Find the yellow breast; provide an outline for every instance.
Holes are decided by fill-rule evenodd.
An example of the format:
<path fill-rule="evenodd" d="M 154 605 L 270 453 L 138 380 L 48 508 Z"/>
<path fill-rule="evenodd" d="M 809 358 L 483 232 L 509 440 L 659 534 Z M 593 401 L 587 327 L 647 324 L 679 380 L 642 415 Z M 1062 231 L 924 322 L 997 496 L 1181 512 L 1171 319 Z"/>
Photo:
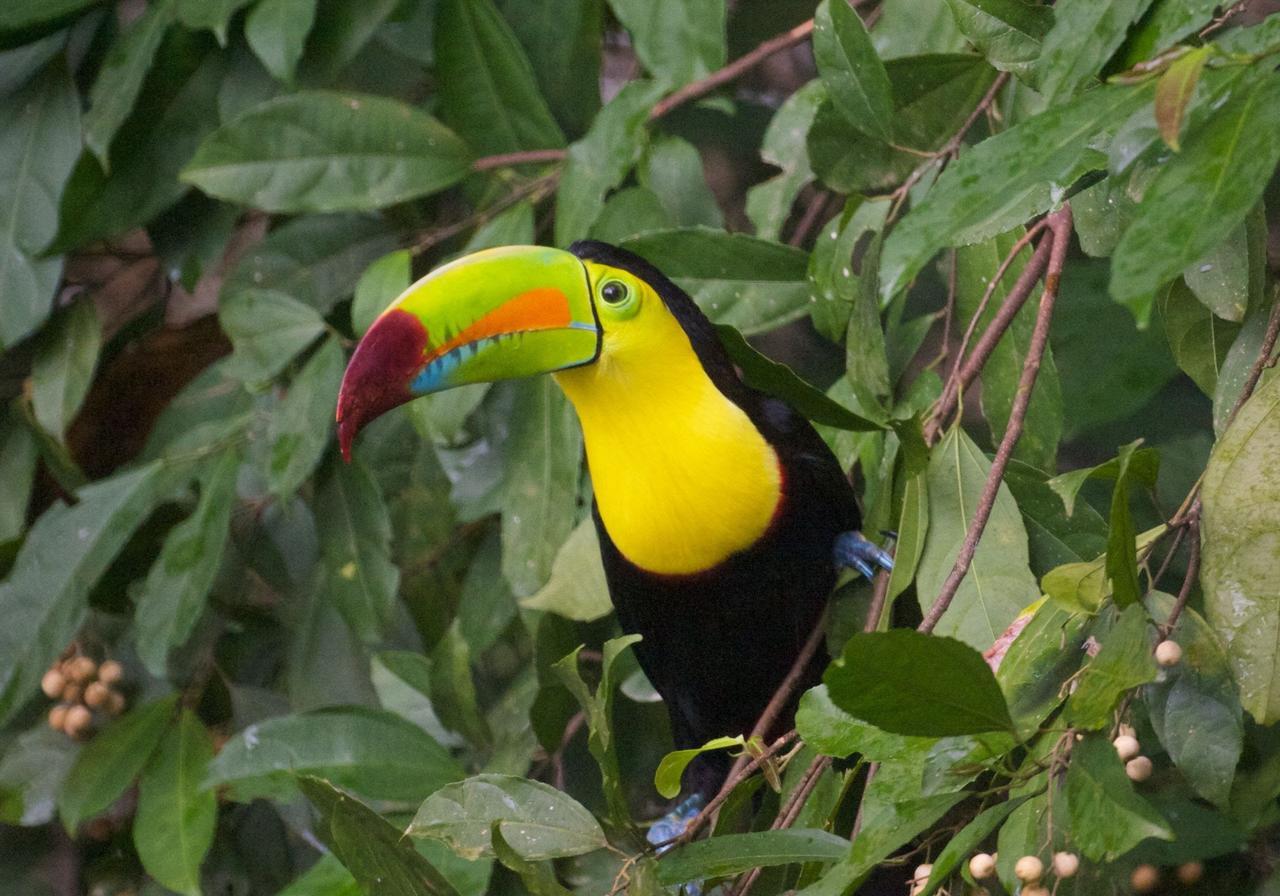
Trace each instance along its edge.
<path fill-rule="evenodd" d="M 659 574 L 690 574 L 708 569 L 755 543 L 769 527 L 781 497 L 781 476 L 777 455 L 742 409 L 727 399 L 708 378 L 681 327 L 655 294 L 637 317 L 611 333 L 607 328 L 600 358 L 594 364 L 560 372 L 555 377 L 576 408 L 582 426 L 595 495 L 605 528 L 622 554 L 639 567 Z"/>

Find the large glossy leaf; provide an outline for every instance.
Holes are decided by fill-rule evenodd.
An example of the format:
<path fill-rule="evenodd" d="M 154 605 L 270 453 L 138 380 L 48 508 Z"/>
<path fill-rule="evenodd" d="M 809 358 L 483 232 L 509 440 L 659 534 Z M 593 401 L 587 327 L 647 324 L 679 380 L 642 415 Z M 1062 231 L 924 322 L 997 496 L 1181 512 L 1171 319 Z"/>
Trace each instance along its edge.
<path fill-rule="evenodd" d="M 134 614 L 139 656 L 154 675 L 164 677 L 168 652 L 187 640 L 199 619 L 222 557 L 235 498 L 236 477 L 240 464 L 239 452 L 228 449 L 203 478 L 199 502 L 190 517 L 170 530 L 164 544 L 143 585 Z"/>
<path fill-rule="evenodd" d="M 499 5 L 529 57 L 541 92 L 560 124 L 575 137 L 585 132 L 601 103 L 599 84 L 604 8 L 604 0 L 500 0 Z"/>
<path fill-rule="evenodd" d="M 570 147 L 558 191 L 554 241 L 562 247 L 585 237 L 603 208 L 606 193 L 620 184 L 640 157 L 644 144 L 644 127 L 650 108 L 662 94 L 663 86 L 650 80 L 628 83 L 595 118 L 588 133 Z"/>
<path fill-rule="evenodd" d="M 982 651 L 989 647 L 1024 607 L 1040 594 L 1028 565 L 1027 537 L 1018 508 L 1003 482 L 968 572 L 935 632 L 953 636 Z M 928 471 L 929 530 L 917 574 L 917 590 L 923 610 L 928 610 L 955 562 L 991 466 L 970 438 L 958 427 L 948 433 L 933 451 Z"/>
<path fill-rule="evenodd" d="M 1043 601 L 1007 650 L 996 673 L 1018 732 L 1026 738 L 1034 735 L 1045 718 L 1063 701 L 1062 684 L 1074 675 L 1086 657 L 1083 647 L 1087 635 L 1086 623 L 1089 618 L 1083 614 L 1070 614 L 1050 601 Z"/>
<path fill-rule="evenodd" d="M 62 823 L 73 833 L 80 823 L 104 810 L 131 785 L 148 761 L 172 720 L 177 697 L 170 696 L 139 707 L 118 719 L 99 732 L 78 756 L 63 785 L 58 798 L 58 810 Z"/>
<path fill-rule="evenodd" d="M 981 654 L 956 640 L 900 629 L 884 632 L 855 634 L 846 644 L 843 654 L 828 669 L 824 677 L 832 702 L 852 715 L 885 730 L 898 734 L 934 737 L 1011 730 L 1012 723 L 1000 688 Z"/>
<path fill-rule="evenodd" d="M 0 617 L 6 621 L 0 629 L 0 724 L 9 720 L 36 688 L 40 678 L 73 637 L 87 613 L 87 594 L 153 507 L 161 468 L 154 464 L 105 479 L 80 489 L 75 506 L 59 504 L 44 513 L 32 528 L 17 557 L 8 579 L 0 587 Z"/>
<path fill-rule="evenodd" d="M 346 360 L 343 352 L 336 339 L 328 338 L 315 351 L 291 382 L 287 393 L 274 410 L 268 425 L 267 438 L 269 443 L 266 472 L 268 488 L 279 497 L 288 497 L 308 478 L 331 443 L 334 410 Z"/>
<path fill-rule="evenodd" d="M 919 748 L 927 739 L 891 733 L 862 720 L 843 710 L 832 701 L 827 685 L 823 684 L 811 688 L 802 696 L 796 715 L 797 730 L 806 744 L 821 754 L 841 758 L 857 754 L 869 761 L 893 760 L 910 750 Z"/>
<path fill-rule="evenodd" d="M 54 324 L 41 335 L 32 370 L 32 400 L 35 417 L 42 427 L 57 439 L 62 440 L 90 387 L 101 347 L 101 328 L 93 301 L 79 301 L 56 318 Z"/>
<path fill-rule="evenodd" d="M 335 459 L 324 473 L 315 503 L 322 564 L 328 577 L 329 595 L 354 631 L 366 642 L 376 642 L 391 615 L 399 581 L 399 570 L 392 564 L 390 556 L 391 527 L 388 512 L 380 490 L 370 474 L 359 462 L 341 463 Z"/>
<path fill-rule="evenodd" d="M 1042 51 L 1037 67 L 1041 92 L 1052 102 L 1072 95 L 1089 82 L 1124 40 L 1130 24 L 1144 12 L 1153 0 L 1122 0 L 1101 4 L 1088 0 L 1064 0 L 1054 5 L 1054 25 L 1045 36 Z"/>
<path fill-rule="evenodd" d="M 368 896 L 457 896 L 457 892 L 437 869 L 407 841 L 403 832 L 364 804 L 320 778 L 302 775 L 297 784 L 321 816 L 320 834 L 360 886 L 360 890 Z"/>
<path fill-rule="evenodd" d="M 806 278 L 807 255 L 802 251 L 785 245 L 708 228 L 687 228 L 643 234 L 625 242 L 623 247 L 646 258 L 690 293 L 713 322 L 732 325 L 747 335 L 773 328 L 807 313 L 808 287 Z"/>
<path fill-rule="evenodd" d="M 457 136 L 427 114 L 387 97 L 323 91 L 310 91 L 286 95 L 251 108 L 207 137 L 182 174 L 183 179 L 213 196 L 276 212 L 372 210 L 442 190 L 461 180 L 469 170 L 470 152 Z"/>
<path fill-rule="evenodd" d="M 787 829 L 739 834 L 728 834 L 684 846 L 665 855 L 659 862 L 659 880 L 666 885 L 677 885 L 690 880 L 727 875 L 757 867 L 814 862 L 834 862 L 846 857 L 849 851 L 849 841 L 826 831 L 802 829 Z"/>
<path fill-rule="evenodd" d="M 214 753 L 212 740 L 204 726 L 190 710 L 185 709 L 156 749 L 141 777 L 137 810 L 133 827 L 134 843 L 143 866 L 151 876 L 168 888 L 177 892 L 197 896 L 201 893 L 200 866 L 213 841 L 218 809 L 216 793 L 200 789 L 200 782 Z"/>
<path fill-rule="evenodd" d="M 1083 502 L 1069 516 L 1065 511 L 1061 497 L 1047 485 L 1047 474 L 1014 460 L 1006 470 L 1005 481 L 1017 503 L 1027 530 L 1031 567 L 1036 576 L 1062 564 L 1090 560 L 1105 552 L 1107 524 L 1093 507 Z"/>
<path fill-rule="evenodd" d="M 660 135 L 650 142 L 638 171 L 640 183 L 656 195 L 672 223 L 681 227 L 703 226 L 717 228 L 723 226 L 723 216 L 715 196 L 707 182 L 701 155 L 696 146 L 682 138 L 670 135 Z"/>
<path fill-rule="evenodd" d="M 968 40 L 985 56 L 992 66 L 1000 70 L 1013 72 L 1024 78 L 1031 77 L 1034 63 L 1039 58 L 1043 41 L 1053 24 L 1053 13 L 1051 9 L 1021 0 L 947 0 L 958 26 Z"/>
<path fill-rule="evenodd" d="M 279 291 L 248 289 L 232 293 L 219 305 L 219 323 L 232 342 L 234 354 L 223 366 L 223 371 L 229 376 L 254 384 L 260 384 L 269 380 L 286 366 L 324 330 L 324 320 L 314 309 Z"/>
<path fill-rule="evenodd" d="M 411 836 L 441 840 L 458 854 L 473 859 L 491 853 L 490 834 L 493 827 L 497 826 L 510 847 L 526 859 L 534 861 L 582 854 L 607 847 L 603 830 L 590 812 L 566 794 L 540 782 L 506 775 L 484 774 L 446 786 L 429 797 L 419 809 L 407 832 Z"/>
<path fill-rule="evenodd" d="M 47 318 L 61 271 L 61 259 L 40 256 L 57 230 L 59 197 L 80 151 L 80 105 L 74 85 L 61 61 L 53 61 L 32 81 L 7 97 L 0 97 L 0 119 L 8 123 L 0 132 L 0 209 L 7 210 L 0 215 L 0 295 L 0 345 L 11 346 L 32 332 Z M 3 30 L 4 13 L 0 13 L 0 30 Z"/>
<path fill-rule="evenodd" d="M 594 521 L 588 517 L 579 523 L 560 548 L 552 564 L 549 580 L 540 590 L 520 602 L 525 608 L 549 611 L 579 621 L 593 621 L 607 615 L 613 609 L 601 560 L 597 534 Z"/>
<path fill-rule="evenodd" d="M 1203 559 L 1200 574 L 1208 620 L 1223 641 L 1239 686 L 1242 705 L 1260 724 L 1269 724 L 1280 718 L 1280 653 L 1275 649 L 1280 632 L 1280 592 L 1274 572 L 1276 556 L 1280 553 L 1280 480 L 1275 475 L 1275 446 L 1280 443 L 1280 378 L 1272 378 L 1247 402 L 1217 444 L 1206 469 L 1202 492 L 1203 509 L 1202 524 Z"/>
<path fill-rule="evenodd" d="M 873 46 L 869 34 L 858 13 L 846 2 L 839 0 L 825 0 L 815 13 L 813 42 L 815 59 L 832 101 L 848 122 L 860 130 L 886 141 L 892 140 L 893 99 L 888 75 Z"/>
<path fill-rule="evenodd" d="M 1158 171 L 1136 209 L 1134 219 L 1115 250 L 1110 293 L 1119 301 L 1128 301 L 1153 292 L 1228 237 L 1258 200 L 1280 158 L 1280 76 L 1274 73 L 1238 90 L 1210 119 L 1187 135 L 1182 151 Z"/>
<path fill-rule="evenodd" d="M 276 718 L 252 725 L 231 739 L 211 764 L 203 786 L 232 785 L 236 796 L 289 793 L 292 775 L 317 774 L 372 799 L 420 800 L 463 775 L 462 769 L 443 747 L 412 723 L 388 712 L 347 707 Z"/>
<path fill-rule="evenodd" d="M 608 0 L 614 12 L 631 34 L 637 55 L 652 75 L 671 88 L 709 74 L 722 66 L 726 57 L 725 26 L 725 0 Z"/>
<path fill-rule="evenodd" d="M 939 248 L 976 242 L 1006 231 L 1036 213 L 1047 210 L 1070 184 L 1089 169 L 1105 167 L 1105 158 L 1097 149 L 1105 144 L 1120 122 L 1150 97 L 1150 88 L 1119 86 L 1089 92 L 1062 106 L 1054 107 L 988 139 L 964 153 L 944 171 L 922 201 L 902 219 L 886 241 L 882 263 L 882 296 L 889 299 L 908 283 Z"/>
<path fill-rule="evenodd" d="M 1066 777 L 1066 790 L 1073 841 L 1083 855 L 1095 861 L 1112 861 L 1147 838 L 1172 839 L 1173 833 L 1167 823 L 1149 803 L 1134 791 L 1116 751 L 1104 734 L 1090 734 L 1073 747 Z"/>
<path fill-rule="evenodd" d="M 565 140 L 536 84 L 532 68 L 512 30 L 490 0 L 442 0 L 436 5 L 435 60 L 439 81 L 439 100 L 442 117 L 480 154 L 510 153 L 520 150 L 562 146 Z"/>
<path fill-rule="evenodd" d="M 1244 727 L 1242 707 L 1228 657 L 1216 633 L 1196 610 L 1185 607 L 1169 636 L 1182 648 L 1182 661 L 1175 666 L 1162 671 L 1158 679 L 1143 691 L 1152 726 L 1166 752 L 1198 795 L 1220 806 L 1227 804 L 1243 747 Z M 1174 603 L 1173 596 L 1154 591 L 1147 599 L 1158 619 L 1166 618 Z"/>

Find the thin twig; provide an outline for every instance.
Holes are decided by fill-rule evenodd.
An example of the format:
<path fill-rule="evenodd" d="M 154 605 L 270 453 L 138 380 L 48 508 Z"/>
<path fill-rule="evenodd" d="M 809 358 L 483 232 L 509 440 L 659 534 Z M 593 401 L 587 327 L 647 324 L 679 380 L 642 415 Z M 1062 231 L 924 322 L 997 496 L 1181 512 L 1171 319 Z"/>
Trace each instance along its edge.
<path fill-rule="evenodd" d="M 866 620 L 864 624 L 864 632 L 870 633 L 878 631 L 887 601 L 887 594 L 891 576 L 887 571 L 879 570 L 873 583 L 872 599 L 869 606 Z"/>
<path fill-rule="evenodd" d="M 1182 585 L 1167 619 L 1160 628 L 1161 642 L 1169 638 L 1188 602 L 1193 584 L 1197 578 L 1200 564 L 1200 545 L 1198 519 L 1193 518 L 1185 530 L 1190 534 L 1188 564 Z"/>
<path fill-rule="evenodd" d="M 771 826 L 771 830 L 779 830 L 791 827 L 795 823 L 822 775 L 831 765 L 831 756 L 816 756 L 779 811 Z M 747 896 L 752 887 L 761 874 L 761 869 L 757 867 L 747 872 L 730 892 L 729 896 Z"/>
<path fill-rule="evenodd" d="M 1051 214 L 1047 223 L 1051 248 L 1044 288 L 1033 332 L 1006 428 L 994 458 L 960 551 L 948 576 L 918 630 L 927 633 L 932 631 L 948 608 L 969 568 L 978 544 L 994 506 L 1007 464 L 1021 434 L 1031 396 L 1047 344 L 1060 279 L 1065 261 L 1071 230 L 1071 214 L 1069 204 Z"/>
<path fill-rule="evenodd" d="M 473 162 L 471 167 L 473 171 L 482 172 L 504 167 L 526 164 L 550 163 L 562 161 L 567 155 L 567 150 L 563 148 L 548 148 L 546 149 L 530 150 L 486 156 L 477 159 Z"/>
<path fill-rule="evenodd" d="M 458 221 L 423 232 L 408 248 L 412 255 L 419 255 L 438 244 L 471 228 L 486 223 L 508 208 L 527 198 L 536 203 L 549 194 L 554 188 L 560 177 L 560 170 L 555 170 L 523 184 L 485 208 L 477 211 Z"/>
<path fill-rule="evenodd" d="M 790 245 L 799 247 L 803 244 L 815 227 L 821 223 L 822 214 L 834 194 L 829 194 L 825 190 L 817 189 L 815 194 L 809 201 L 788 242 Z"/>
<path fill-rule="evenodd" d="M 1006 296 L 1001 306 L 967 358 L 963 356 L 963 345 L 954 362 L 959 371 L 953 370 L 924 432 L 926 443 L 932 445 L 937 439 L 945 423 L 955 411 L 960 399 L 978 376 L 1001 339 L 1029 297 L 1033 288 L 1048 264 L 1054 241 L 1051 233 L 1043 239 Z M 965 337 L 966 342 L 981 312 L 981 306 L 970 324 L 970 330 Z M 990 290 L 1002 274 L 998 271 Z M 1021 245 L 1015 245 L 1015 250 L 1021 250 Z"/>
<path fill-rule="evenodd" d="M 813 31 L 814 21 L 810 19 L 784 33 L 763 42 L 754 49 L 731 63 L 705 77 L 684 86 L 669 95 L 653 107 L 649 115 L 649 120 L 660 118 L 679 106 L 710 93 L 719 87 L 737 78 L 773 54 L 800 43 L 808 38 Z"/>
<path fill-rule="evenodd" d="M 1273 363 L 1272 357 L 1280 331 L 1280 295 L 1278 295 L 1272 307 L 1264 337 L 1258 356 L 1253 365 L 1237 399 L 1225 421 L 1224 430 L 1231 425 L 1240 410 L 1252 395 L 1264 370 Z"/>

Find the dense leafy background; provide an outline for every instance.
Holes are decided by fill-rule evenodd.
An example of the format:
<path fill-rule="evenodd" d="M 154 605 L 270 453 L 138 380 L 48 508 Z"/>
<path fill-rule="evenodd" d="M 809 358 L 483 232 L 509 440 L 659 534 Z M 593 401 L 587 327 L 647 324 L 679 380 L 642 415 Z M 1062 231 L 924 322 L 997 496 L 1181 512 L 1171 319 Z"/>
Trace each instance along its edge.
<path fill-rule="evenodd" d="M 1085 864 L 1058 894 L 1127 892 L 1134 868 L 1154 865 L 1167 892 L 1280 893 L 1280 648 L 1280 380 L 1268 369 L 1238 414 L 1277 303 L 1280 17 L 1267 2 L 1028 0 L 783 0 L 5 0 L 0 18 L 0 891 L 19 893 L 415 894 L 644 893 L 764 867 L 754 893 L 901 893 L 919 861 L 934 863 L 925 891 L 962 892 L 970 854 L 999 851 L 991 892 L 1016 891 L 1016 859 L 1068 849 Z M 816 421 L 865 494 L 867 532 L 898 531 L 890 610 L 864 634 L 873 589 L 855 580 L 837 593 L 826 647 L 837 660 L 800 705 L 801 751 L 737 788 L 709 839 L 654 858 L 635 827 L 660 815 L 675 777 L 666 719 L 613 621 L 587 516 L 590 489 L 574 414 L 550 380 L 468 387 L 400 408 L 368 429 L 350 466 L 338 460 L 331 418 L 347 352 L 380 309 L 417 275 L 461 252 L 509 242 L 564 244 L 589 234 L 646 255 L 687 288 L 718 324 L 747 377 L 787 396 Z M 1041 288 L 1012 320 L 955 415 L 929 421 L 971 321 L 984 333 L 1024 270 L 1043 270 L 1043 233 L 1019 250 L 1026 228 L 1067 201 L 1075 218 L 1049 345 L 1023 422 L 1015 400 Z M 968 573 L 932 637 L 912 632 L 950 574 L 1008 426 L 1022 430 Z M 1130 725 L 1156 772 L 1135 786 L 1108 740 Z M 1172 632 L 1184 659 L 1160 668 L 1150 652 L 1180 590 L 1191 599 Z M 733 78 L 713 74 L 763 41 L 799 26 L 785 48 Z M 767 830 L 796 789 L 813 787 L 786 826 Z M 994 678 L 978 654 L 999 641 L 1007 650 Z M 800 374 L 763 361 L 739 334 Z"/>

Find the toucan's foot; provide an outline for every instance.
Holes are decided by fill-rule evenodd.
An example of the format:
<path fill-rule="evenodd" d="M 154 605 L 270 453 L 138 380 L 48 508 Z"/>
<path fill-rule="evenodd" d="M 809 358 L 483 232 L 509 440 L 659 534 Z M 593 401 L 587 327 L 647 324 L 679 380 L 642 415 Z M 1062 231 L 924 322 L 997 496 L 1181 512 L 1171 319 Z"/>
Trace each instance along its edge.
<path fill-rule="evenodd" d="M 652 825 L 647 832 L 646 838 L 649 843 L 657 847 L 656 852 L 660 855 L 670 849 L 672 844 L 667 843 L 682 834 L 707 803 L 701 794 L 695 793 L 683 801 Z M 701 881 L 691 881 L 681 885 L 675 892 L 684 896 L 702 896 Z"/>
<path fill-rule="evenodd" d="M 834 555 L 837 566 L 853 568 L 870 580 L 876 575 L 876 566 L 888 571 L 893 570 L 893 561 L 890 555 L 880 547 L 868 540 L 859 531 L 849 531 L 837 536 L 834 547 Z"/>

